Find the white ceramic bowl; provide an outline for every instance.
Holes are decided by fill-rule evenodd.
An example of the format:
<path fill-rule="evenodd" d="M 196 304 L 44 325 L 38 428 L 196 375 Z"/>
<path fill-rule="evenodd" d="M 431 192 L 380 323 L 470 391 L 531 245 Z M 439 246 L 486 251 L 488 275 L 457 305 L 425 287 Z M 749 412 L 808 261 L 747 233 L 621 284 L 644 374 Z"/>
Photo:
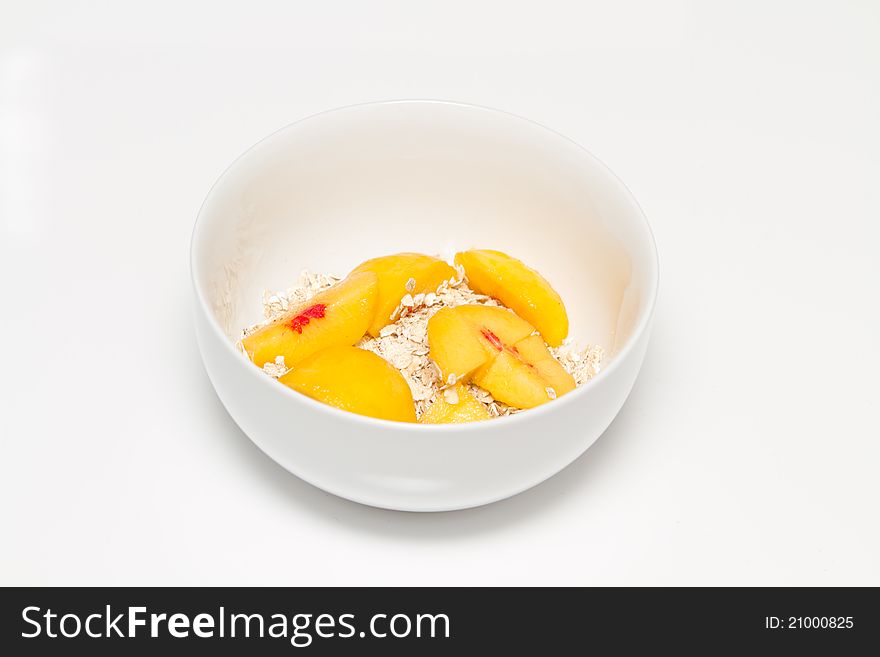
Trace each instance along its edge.
<path fill-rule="evenodd" d="M 322 113 L 289 125 L 258 143 L 229 167 L 210 191 L 195 225 L 191 257 L 198 342 L 209 377 L 232 418 L 261 449 L 289 471 L 326 491 L 368 505 L 409 511 L 434 511 L 467 508 L 506 498 L 542 482 L 576 459 L 601 435 L 623 405 L 643 361 L 658 284 L 658 260 L 651 231 L 633 196 L 605 166 L 575 143 L 539 125 L 507 113 L 450 102 L 396 101 L 354 106 Z M 461 425 L 421 426 L 362 417 L 318 403 L 273 381 L 245 359 L 233 346 L 242 328 L 261 319 L 261 291 L 294 285 L 300 270 L 344 274 L 364 259 L 407 250 L 446 256 L 470 247 L 498 249 L 515 255 L 543 273 L 565 300 L 571 320 L 570 337 L 577 343 L 599 343 L 610 352 L 604 370 L 582 388 L 536 409 L 502 419 Z"/>

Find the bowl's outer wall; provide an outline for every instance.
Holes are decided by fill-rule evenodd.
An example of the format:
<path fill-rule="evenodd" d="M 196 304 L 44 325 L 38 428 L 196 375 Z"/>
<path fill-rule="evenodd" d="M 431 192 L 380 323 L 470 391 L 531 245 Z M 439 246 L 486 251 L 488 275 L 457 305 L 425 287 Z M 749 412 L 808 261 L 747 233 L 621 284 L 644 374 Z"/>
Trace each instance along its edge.
<path fill-rule="evenodd" d="M 204 312 L 196 311 L 195 320 L 198 340 L 206 370 L 223 404 L 242 430 L 268 455 L 291 472 L 322 489 L 351 500 L 374 506 L 405 511 L 441 511 L 473 507 L 506 498 L 540 483 L 574 461 L 602 434 L 624 404 L 640 369 L 649 340 L 650 326 L 641 333 L 625 358 L 587 384 L 590 393 L 561 399 L 547 406 L 512 418 L 478 423 L 454 430 L 425 431 L 407 424 L 372 421 L 331 409 L 317 411 L 310 405 L 295 402 L 272 388 L 278 385 L 232 350 Z"/>

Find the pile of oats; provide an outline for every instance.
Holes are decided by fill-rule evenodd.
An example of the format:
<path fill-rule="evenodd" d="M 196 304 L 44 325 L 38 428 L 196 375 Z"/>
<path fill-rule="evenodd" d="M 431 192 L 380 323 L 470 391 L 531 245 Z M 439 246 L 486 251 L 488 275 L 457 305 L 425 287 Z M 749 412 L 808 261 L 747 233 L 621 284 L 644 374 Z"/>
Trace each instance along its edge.
<path fill-rule="evenodd" d="M 441 380 L 439 369 L 429 357 L 427 334 L 427 322 L 440 308 L 464 305 L 503 306 L 494 298 L 479 294 L 469 288 L 462 269 L 456 266 L 457 276 L 443 282 L 434 293 L 412 295 L 417 281 L 409 279 L 406 293 L 390 318 L 392 323 L 384 327 L 377 338 L 366 336 L 354 346 L 376 353 L 399 369 L 411 388 L 416 408 L 416 414 L 420 417 L 439 395 L 443 394 L 448 403 L 458 403 L 457 394 L 453 387 L 457 382 L 454 374 L 445 381 Z M 340 277 L 302 271 L 298 285 L 283 291 L 264 291 L 263 296 L 264 322 L 245 329 L 242 338 L 265 325 L 339 281 Z M 591 345 L 579 350 L 567 341 L 561 347 L 550 348 L 550 352 L 573 377 L 578 387 L 599 373 L 605 356 L 604 348 Z M 469 383 L 470 393 L 487 407 L 488 412 L 494 417 L 510 415 L 521 411 L 494 399 L 488 391 Z M 277 379 L 289 370 L 280 355 L 274 363 L 266 363 L 262 370 Z M 548 397 L 555 400 L 555 390 L 547 388 Z"/>

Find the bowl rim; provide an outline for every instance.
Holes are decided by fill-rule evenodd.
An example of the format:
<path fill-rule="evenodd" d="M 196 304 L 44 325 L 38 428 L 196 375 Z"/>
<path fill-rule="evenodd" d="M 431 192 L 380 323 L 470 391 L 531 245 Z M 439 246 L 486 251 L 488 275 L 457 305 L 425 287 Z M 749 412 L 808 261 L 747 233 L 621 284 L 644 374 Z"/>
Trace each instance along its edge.
<path fill-rule="evenodd" d="M 631 352 L 643 334 L 649 329 L 656 307 L 660 278 L 659 255 L 653 230 L 635 196 L 622 180 L 602 161 L 579 143 L 561 133 L 533 120 L 505 110 L 458 101 L 435 99 L 409 98 L 356 103 L 328 109 L 305 116 L 281 127 L 256 142 L 241 153 L 224 169 L 211 186 L 199 208 L 190 237 L 190 277 L 199 310 L 206 316 L 212 331 L 251 376 L 256 376 L 270 390 L 280 394 L 298 404 L 342 421 L 405 432 L 413 437 L 420 434 L 427 436 L 439 433 L 472 433 L 538 419 L 539 414 L 560 411 L 562 406 L 574 403 L 595 385 L 615 371 Z M 362 415 L 330 406 L 277 383 L 246 359 L 221 328 L 210 308 L 197 275 L 197 249 L 196 242 L 203 220 L 205 208 L 227 176 L 245 157 L 269 140 L 310 120 L 327 114 L 361 108 L 415 104 L 431 104 L 444 105 L 493 114 L 498 114 L 525 122 L 573 145 L 586 157 L 594 161 L 604 173 L 619 184 L 637 212 L 648 239 L 651 262 L 650 277 L 646 291 L 648 296 L 645 308 L 623 347 L 617 352 L 611 362 L 596 375 L 595 379 L 550 403 L 533 408 L 527 412 L 494 418 L 490 420 L 457 424 L 427 424 L 380 419 Z"/>

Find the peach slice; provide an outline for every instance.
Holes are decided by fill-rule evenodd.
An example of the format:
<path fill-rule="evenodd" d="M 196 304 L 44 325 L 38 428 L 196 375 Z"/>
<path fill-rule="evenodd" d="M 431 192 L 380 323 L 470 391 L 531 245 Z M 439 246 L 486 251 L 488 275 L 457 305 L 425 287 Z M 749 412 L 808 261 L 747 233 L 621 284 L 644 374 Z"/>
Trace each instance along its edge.
<path fill-rule="evenodd" d="M 469 286 L 478 293 L 494 297 L 513 310 L 521 317 L 535 326 L 549 346 L 559 346 L 568 334 L 569 323 L 565 307 L 560 296 L 542 276 L 519 260 L 499 251 L 489 250 L 472 250 L 456 254 L 455 263 L 464 267 Z"/>
<path fill-rule="evenodd" d="M 381 419 L 405 422 L 416 422 L 415 406 L 409 386 L 399 371 L 381 357 L 371 352 L 351 346 L 335 346 L 320 350 L 299 362 L 295 368 L 278 380 L 293 389 L 312 398 L 332 406 L 355 413 Z"/>
<path fill-rule="evenodd" d="M 509 351 L 503 351 L 496 358 L 479 369 L 474 375 L 473 379 L 474 383 L 487 390 L 498 400 L 515 408 L 524 409 L 532 408 L 551 400 L 546 384 L 536 372 L 531 369 Z"/>
<path fill-rule="evenodd" d="M 378 293 L 378 278 L 373 272 L 363 272 L 352 275 L 313 297 L 266 326 L 259 329 L 242 340 L 242 346 L 249 357 L 259 368 L 279 356 L 284 356 L 285 364 L 290 367 L 312 354 L 324 348 L 339 345 L 352 345 L 362 338 L 374 316 Z"/>
<path fill-rule="evenodd" d="M 504 345 L 493 360 L 480 368 L 473 374 L 473 382 L 491 393 L 496 399 L 516 408 L 526 409 L 535 407 L 573 390 L 575 386 L 575 380 L 551 355 L 539 336 L 531 336 L 511 346 Z"/>
<path fill-rule="evenodd" d="M 372 272 L 377 275 L 379 283 L 378 298 L 375 315 L 367 331 L 372 337 L 377 337 L 381 328 L 390 323 L 390 317 L 407 293 L 414 295 L 422 293 L 434 292 L 443 281 L 453 278 L 457 275 L 456 270 L 447 263 L 437 258 L 417 253 L 402 253 L 368 260 L 356 267 L 352 273 L 365 272 Z M 414 279 L 415 283 L 408 291 L 407 284 L 410 279 Z"/>
<path fill-rule="evenodd" d="M 442 392 L 419 419 L 420 423 L 436 424 L 451 423 L 462 423 L 490 419 L 491 417 L 486 407 L 473 396 L 467 386 L 459 384 L 452 388 L 454 394 L 450 396 L 457 402 L 453 404 Z"/>
<path fill-rule="evenodd" d="M 504 348 L 493 360 L 474 372 L 473 382 L 489 391 L 494 398 L 516 408 L 533 408 L 573 390 L 575 385 L 574 378 L 555 361 L 542 342 L 540 346 L 546 354 L 546 358 L 538 353 L 535 345 L 526 348 L 540 358 L 536 363 L 530 362 L 519 349 L 519 345 Z M 532 336 L 540 342 L 540 337 Z"/>
<path fill-rule="evenodd" d="M 535 369 L 540 377 L 546 382 L 546 387 L 552 387 L 557 397 L 572 391 L 576 386 L 575 380 L 550 353 L 541 337 L 533 335 L 518 342 L 514 346 L 513 351 L 526 363 Z"/>
<path fill-rule="evenodd" d="M 534 331 L 533 326 L 507 309 L 476 304 L 442 308 L 428 320 L 427 332 L 430 356 L 439 368 L 444 381 L 453 373 L 459 380 L 466 380 L 473 371 L 495 357 L 504 344 L 511 345 L 528 336 Z"/>

